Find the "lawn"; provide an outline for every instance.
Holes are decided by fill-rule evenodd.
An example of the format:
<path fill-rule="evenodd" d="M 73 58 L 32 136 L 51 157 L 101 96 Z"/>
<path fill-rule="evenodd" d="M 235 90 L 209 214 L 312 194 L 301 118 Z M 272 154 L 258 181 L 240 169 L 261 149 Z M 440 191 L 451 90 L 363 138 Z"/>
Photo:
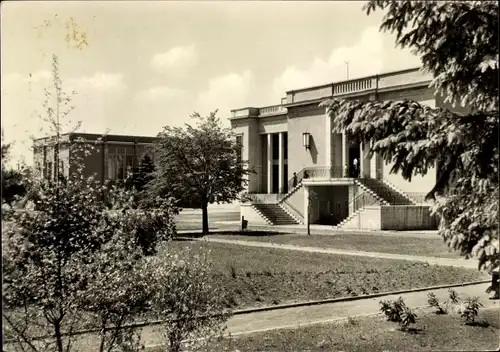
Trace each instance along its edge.
<path fill-rule="evenodd" d="M 209 214 L 209 227 L 210 231 L 230 229 L 235 229 L 238 225 L 223 223 L 230 221 L 238 221 L 240 218 L 240 212 L 214 212 Z M 180 214 L 175 217 L 175 221 L 177 230 L 202 230 L 202 215 L 200 210 L 199 213 L 191 213 L 193 212 L 186 213 L 181 211 Z"/>
<path fill-rule="evenodd" d="M 266 242 L 302 246 L 351 250 L 402 254 L 422 256 L 450 258 L 458 259 L 460 257 L 458 253 L 449 250 L 447 246 L 440 237 L 431 238 L 427 238 L 396 236 L 388 236 L 372 234 L 352 234 L 318 235 L 280 234 L 262 235 L 254 236 L 250 231 L 248 236 L 242 236 L 238 234 L 233 235 L 229 234 L 225 235 L 212 235 L 211 237 L 216 238 Z"/>
<path fill-rule="evenodd" d="M 229 295 L 227 306 L 242 308 L 337 297 L 356 296 L 373 293 L 446 284 L 453 284 L 490 278 L 476 270 L 439 266 L 431 266 L 426 263 L 372 258 L 343 256 L 339 255 L 310 253 L 280 249 L 256 248 L 229 244 L 211 243 L 199 241 L 173 241 L 168 244 L 166 250 L 175 251 L 182 247 L 190 246 L 194 252 L 210 250 L 212 272 L 217 284 L 225 288 Z"/>
<path fill-rule="evenodd" d="M 263 333 L 257 333 L 223 340 L 210 346 L 210 350 L 217 351 L 321 351 L 399 351 L 438 350 L 451 351 L 496 350 L 499 346 L 499 318 L 500 308 L 480 310 L 479 316 L 482 321 L 487 322 L 489 326 L 465 326 L 457 315 L 437 315 L 430 313 L 418 315 L 416 327 L 420 330 L 415 333 L 401 332 L 396 324 L 388 322 L 381 316 L 368 317 L 327 324 L 315 325 L 294 329 L 275 330 Z"/>

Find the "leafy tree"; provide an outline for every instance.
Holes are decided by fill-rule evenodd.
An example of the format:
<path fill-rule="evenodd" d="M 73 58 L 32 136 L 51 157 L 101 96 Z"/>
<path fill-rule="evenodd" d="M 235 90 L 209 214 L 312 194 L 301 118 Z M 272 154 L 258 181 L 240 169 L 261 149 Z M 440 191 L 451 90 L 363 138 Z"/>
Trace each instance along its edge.
<path fill-rule="evenodd" d="M 150 309 L 148 301 L 152 291 L 146 283 L 152 269 L 147 264 L 147 255 L 154 253 L 163 235 L 171 236 L 175 228 L 171 227 L 172 209 L 167 200 L 153 210 L 135 209 L 132 203 L 130 193 L 120 188 L 102 185 L 93 178 L 84 176 L 83 158 L 94 149 L 87 143 L 73 143 L 69 146 L 76 168 L 63 183 L 57 176 L 54 181 L 33 177 L 29 182 L 27 197 L 35 204 L 32 212 L 13 212 L 11 225 L 2 232 L 3 297 L 4 337 L 12 340 L 22 350 L 41 351 L 46 350 L 71 351 L 77 339 L 71 334 L 77 329 L 88 326 L 102 328 L 100 351 L 111 350 L 118 345 L 123 348 L 137 346 L 137 340 L 125 324 L 132 321 L 139 312 L 145 312 Z M 56 133 L 55 144 L 59 146 L 61 123 L 57 115 L 66 116 L 72 108 L 62 90 L 58 74 L 58 62 L 55 56 L 53 62 L 53 81 L 58 82 L 53 90 L 47 90 L 47 102 L 54 101 L 59 105 L 55 109 L 47 103 L 45 119 Z M 148 230 L 155 226 L 161 226 L 162 232 Z M 44 335 L 53 337 L 39 340 L 35 337 Z"/>
<path fill-rule="evenodd" d="M 224 128 L 215 111 L 207 117 L 202 117 L 196 113 L 192 116 L 198 123 L 194 127 L 188 124 L 183 128 L 166 126 L 159 134 L 154 146 L 156 169 L 154 176 L 148 187 L 148 193 L 153 196 L 172 196 L 177 200 L 180 207 L 193 207 L 202 209 L 203 234 L 208 234 L 208 204 L 230 202 L 236 199 L 243 190 L 246 182 L 244 178 L 249 172 L 239 157 L 241 150 L 231 129 Z"/>
<path fill-rule="evenodd" d="M 155 166 L 153 161 L 151 157 L 147 154 L 145 154 L 141 161 L 139 165 L 134 171 L 132 177 L 132 184 L 135 189 L 139 192 L 145 191 L 146 186 L 153 178 L 153 173 L 155 170 Z"/>
<path fill-rule="evenodd" d="M 23 181 L 23 175 L 21 171 L 12 169 L 7 169 L 2 166 L 2 203 L 7 203 L 11 208 L 13 202 L 26 194 L 26 187 Z"/>
<path fill-rule="evenodd" d="M 370 155 L 377 151 L 386 162 L 394 162 L 392 173 L 400 172 L 405 179 L 410 180 L 413 175 L 424 174 L 432 167 L 439 166 L 438 180 L 426 199 L 435 199 L 433 210 L 440 217 L 439 232 L 448 245 L 458 251 L 466 258 L 473 256 L 479 258 L 479 269 L 489 270 L 499 265 L 498 244 L 498 161 L 498 3 L 490 1 L 451 2 L 435 1 L 370 1 L 365 6 L 367 15 L 376 10 L 385 10 L 386 14 L 380 28 L 385 31 L 396 32 L 398 46 L 412 48 L 414 53 L 421 56 L 423 68 L 435 77 L 431 85 L 449 106 L 431 108 L 410 100 L 400 101 L 346 101 L 332 100 L 322 103 L 333 118 L 334 132 L 346 130 L 356 138 L 370 141 Z M 454 108 L 458 105 L 469 108 L 467 114 L 458 114 Z"/>
<path fill-rule="evenodd" d="M 227 320 L 229 316 L 229 311 L 225 311 L 226 292 L 214 282 L 210 269 L 210 264 L 207 254 L 197 255 L 193 254 L 189 248 L 175 255 L 167 254 L 156 261 L 160 262 L 154 266 L 158 269 L 149 282 L 153 282 L 155 294 L 152 300 L 152 306 L 154 311 L 165 320 L 160 329 L 162 335 L 170 352 L 179 352 L 182 347 L 191 351 L 204 347 L 214 338 L 221 337 Z"/>
<path fill-rule="evenodd" d="M 24 196 L 26 193 L 26 187 L 23 181 L 23 172 L 20 170 L 16 170 L 11 168 L 6 165 L 6 161 L 8 160 L 9 156 L 10 148 L 10 144 L 4 143 L 3 138 L 3 128 L 2 131 L 1 156 L 2 169 L 1 171 L 2 185 L 2 203 L 5 203 L 12 207 L 12 203 L 20 197 Z"/>

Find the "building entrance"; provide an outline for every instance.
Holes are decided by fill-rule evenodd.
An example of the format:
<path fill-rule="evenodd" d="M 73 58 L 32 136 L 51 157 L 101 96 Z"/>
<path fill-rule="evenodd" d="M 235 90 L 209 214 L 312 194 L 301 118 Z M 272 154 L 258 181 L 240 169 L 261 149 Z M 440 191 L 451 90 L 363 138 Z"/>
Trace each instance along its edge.
<path fill-rule="evenodd" d="M 360 144 L 357 142 L 350 142 L 349 145 L 349 162 L 348 166 L 349 170 L 349 177 L 355 178 L 359 176 L 360 168 Z M 357 165 L 355 168 L 354 163 L 355 165 L 354 160 L 357 160 Z"/>

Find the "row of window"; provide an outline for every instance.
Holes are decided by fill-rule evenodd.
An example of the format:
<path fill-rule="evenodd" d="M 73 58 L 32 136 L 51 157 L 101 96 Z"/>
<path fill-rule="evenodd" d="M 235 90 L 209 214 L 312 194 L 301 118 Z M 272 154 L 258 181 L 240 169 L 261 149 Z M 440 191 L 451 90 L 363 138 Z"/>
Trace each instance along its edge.
<path fill-rule="evenodd" d="M 55 169 L 54 162 L 52 161 L 48 161 L 50 162 L 46 162 L 43 168 L 42 167 L 40 162 L 37 162 L 35 166 L 37 170 L 41 173 L 44 178 L 50 180 L 54 180 L 56 176 L 57 173 Z M 65 169 L 65 165 L 64 161 L 60 160 L 59 163 L 59 169 L 58 171 L 60 176 L 62 176 L 66 177 L 69 171 Z"/>

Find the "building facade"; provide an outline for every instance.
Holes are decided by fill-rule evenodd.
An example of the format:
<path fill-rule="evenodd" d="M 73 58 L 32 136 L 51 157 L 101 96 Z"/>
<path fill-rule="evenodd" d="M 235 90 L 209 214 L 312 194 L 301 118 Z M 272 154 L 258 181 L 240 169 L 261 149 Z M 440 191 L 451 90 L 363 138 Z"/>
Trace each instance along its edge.
<path fill-rule="evenodd" d="M 102 183 L 106 180 L 123 181 L 127 175 L 127 170 L 135 168 L 147 152 L 152 157 L 149 147 L 154 141 L 155 137 L 149 137 L 118 135 L 105 135 L 82 133 L 61 134 L 59 148 L 59 159 L 55 154 L 55 137 L 38 138 L 34 143 L 34 163 L 35 169 L 48 179 L 54 179 L 56 172 L 54 163 L 58 160 L 60 173 L 67 177 L 76 166 L 75 160 L 82 159 L 85 167 L 83 171 L 86 176 L 95 175 Z M 89 154 L 84 156 L 80 148 L 69 148 L 70 144 L 84 143 L 93 148 Z"/>
<path fill-rule="evenodd" d="M 241 205 L 241 213 L 249 222 L 271 224 L 296 224 L 319 223 L 345 228 L 388 229 L 419 229 L 436 228 L 436 223 L 423 199 L 436 183 L 436 168 L 429 170 L 425 176 L 415 176 L 410 183 L 397 174 L 390 174 L 392 164 L 385 164 L 378 155 L 368 158 L 368 146 L 353 139 L 346 133 L 332 133 L 332 120 L 319 104 L 329 98 L 367 100 L 396 100 L 411 99 L 429 107 L 448 107 L 440 97 L 435 97 L 433 89 L 428 87 L 433 77 L 423 74 L 419 68 L 415 68 L 319 86 L 289 91 L 278 105 L 259 108 L 250 107 L 232 110 L 230 120 L 232 127 L 242 144 L 242 157 L 254 172 L 248 176 L 248 200 Z M 357 175 L 353 166 L 357 163 Z"/>

